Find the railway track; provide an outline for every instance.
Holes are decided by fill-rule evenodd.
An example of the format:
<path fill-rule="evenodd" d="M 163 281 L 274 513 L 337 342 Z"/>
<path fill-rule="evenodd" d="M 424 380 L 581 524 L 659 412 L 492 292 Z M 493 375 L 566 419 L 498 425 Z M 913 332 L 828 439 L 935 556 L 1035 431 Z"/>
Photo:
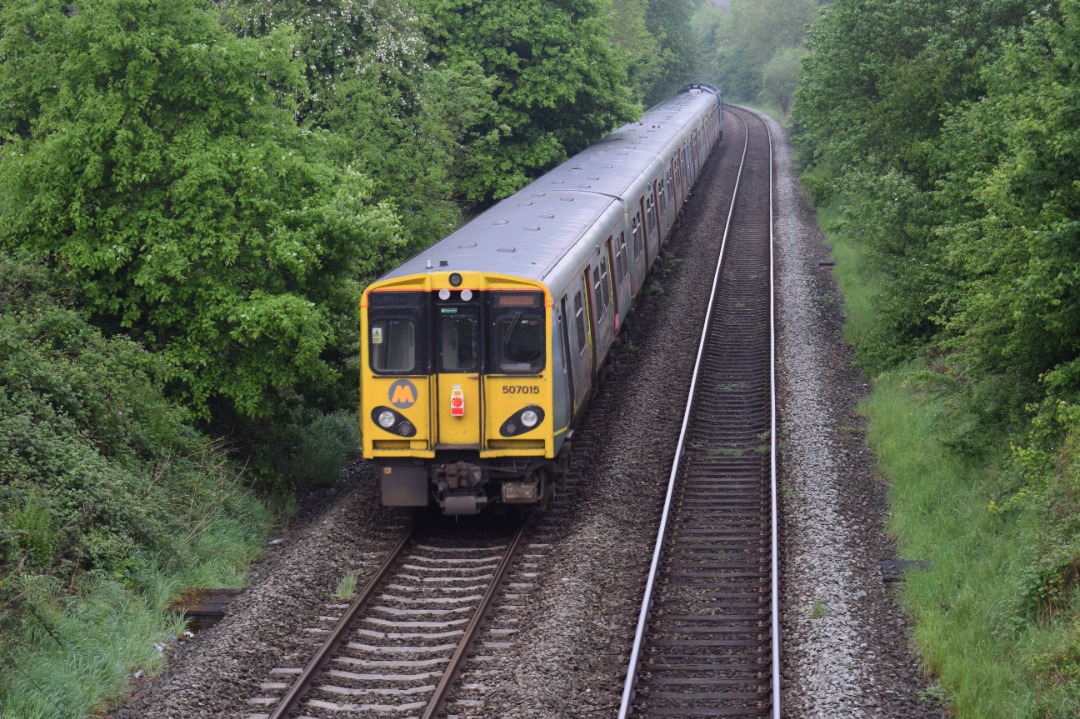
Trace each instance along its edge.
<path fill-rule="evenodd" d="M 292 683 L 267 682 L 262 688 L 268 693 L 285 690 L 284 696 L 261 696 L 248 700 L 253 709 L 246 719 L 284 719 L 288 717 L 434 717 L 441 710 L 461 666 L 494 599 L 520 547 L 528 525 L 523 521 L 515 532 L 481 539 L 474 534 L 432 533 L 410 528 L 331 629 L 310 628 L 311 632 L 323 638 L 305 669 L 282 668 L 274 671 L 280 678 L 292 678 Z M 267 713 L 253 710 L 259 705 L 274 707 Z"/>
<path fill-rule="evenodd" d="M 724 232 L 720 256 L 690 392 L 618 716 L 780 716 L 775 464 L 776 444 L 772 256 L 772 149 L 768 127 L 752 113 L 735 109 L 734 115 L 747 126 L 742 166 Z"/>

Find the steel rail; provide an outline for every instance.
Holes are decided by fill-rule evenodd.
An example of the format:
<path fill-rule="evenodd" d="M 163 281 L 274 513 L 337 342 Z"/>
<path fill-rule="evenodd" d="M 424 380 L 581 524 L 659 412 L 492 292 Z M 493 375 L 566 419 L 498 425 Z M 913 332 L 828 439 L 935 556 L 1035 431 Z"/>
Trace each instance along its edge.
<path fill-rule="evenodd" d="M 479 628 L 488 612 L 513 560 L 517 554 L 529 525 L 529 521 L 523 521 L 507 549 L 503 558 L 500 562 L 479 605 L 458 644 L 448 666 L 443 674 L 432 698 L 428 703 L 421 715 L 421 719 L 433 719 L 444 706 L 450 690 L 475 639 Z"/>
<path fill-rule="evenodd" d="M 268 719 L 284 719 L 296 706 L 302 697 L 321 672 L 324 665 L 336 650 L 359 614 L 367 605 L 375 590 L 395 563 L 414 534 L 414 526 L 409 526 L 381 566 L 369 580 L 331 632 L 327 639 L 294 682 L 274 711 L 269 714 Z"/>
<path fill-rule="evenodd" d="M 770 319 L 770 424 L 771 452 L 770 473 L 771 495 L 771 553 L 772 575 L 771 617 L 772 629 L 772 699 L 773 719 L 780 719 L 782 710 L 781 673 L 781 627 L 779 561 L 779 522 L 777 457 L 778 443 L 777 434 L 776 319 L 774 207 L 774 164 L 773 141 L 770 125 L 764 122 L 769 141 L 769 251 Z"/>
<path fill-rule="evenodd" d="M 722 239 L 720 251 L 708 303 L 708 307 L 688 394 L 682 425 L 676 448 L 674 464 L 671 471 L 659 528 L 643 598 L 622 695 L 618 719 L 626 719 L 631 709 L 643 641 L 651 607 L 653 592 L 659 568 L 681 459 L 691 418 L 692 405 L 701 366 L 707 343 L 708 331 L 719 285 L 724 256 L 736 204 L 736 198 L 745 168 L 750 136 L 744 119 L 739 118 L 746 130 L 742 154 Z"/>

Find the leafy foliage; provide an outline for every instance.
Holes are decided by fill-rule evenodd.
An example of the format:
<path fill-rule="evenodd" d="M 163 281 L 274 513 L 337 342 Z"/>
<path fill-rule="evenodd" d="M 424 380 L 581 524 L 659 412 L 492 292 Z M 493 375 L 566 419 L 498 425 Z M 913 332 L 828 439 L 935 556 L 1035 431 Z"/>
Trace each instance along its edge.
<path fill-rule="evenodd" d="M 1017 551 L 1032 558 L 1019 579 L 1020 614 L 1010 620 L 1031 630 L 1037 622 L 1063 625 L 1062 643 L 1031 667 L 1048 696 L 1066 696 L 1057 709 L 1041 708 L 1045 716 L 1075 715 L 1079 692 L 1075 626 L 1068 624 L 1080 601 L 1080 534 L 1076 450 L 1080 424 L 1080 178 L 1080 1 L 1068 0 L 1046 4 L 1027 0 L 956 2 L 836 0 L 811 31 L 805 79 L 795 98 L 796 140 L 817 201 L 837 205 L 844 216 L 840 231 L 860 248 L 869 268 L 888 290 L 878 297 L 878 330 L 856 348 L 861 362 L 878 372 L 921 353 L 954 379 L 975 419 L 953 447 L 989 454 L 1010 443 L 1013 449 L 990 499 L 990 508 L 1014 526 L 1034 525 Z"/>
<path fill-rule="evenodd" d="M 733 0 L 725 10 L 705 5 L 698 11 L 697 32 L 706 50 L 706 75 L 730 97 L 746 101 L 757 100 L 767 93 L 765 99 L 773 101 L 786 112 L 794 89 L 792 82 L 799 74 L 796 65 L 809 25 L 817 18 L 819 2 L 815 0 Z"/>
<path fill-rule="evenodd" d="M 964 283 L 946 325 L 972 374 L 1011 377 L 1010 386 L 1026 388 L 1021 396 L 1029 398 L 1040 379 L 1059 396 L 1076 396 L 1080 389 L 1080 128 L 1080 82 L 1080 4 L 1065 1 L 1060 18 L 1044 15 L 983 72 L 989 94 L 966 107 L 951 120 L 944 142 L 946 177 L 939 191 L 944 201 L 960 200 L 961 212 L 955 212 L 939 230 L 946 247 L 945 259 Z"/>
<path fill-rule="evenodd" d="M 700 80 L 702 46 L 694 31 L 694 18 L 696 10 L 703 5 L 702 0 L 650 0 L 646 14 L 646 26 L 657 41 L 660 75 L 645 96 L 647 106 L 656 104 L 689 82 Z"/>
<path fill-rule="evenodd" d="M 296 55 L 301 59 L 305 81 L 295 96 L 303 127 L 329 132 L 337 162 L 353 166 L 374 181 L 372 195 L 396 209 L 413 252 L 450 232 L 460 220 L 454 200 L 453 168 L 463 151 L 459 128 L 473 112 L 494 103 L 468 68 L 462 78 L 427 66 L 428 46 L 419 31 L 419 18 L 404 0 L 383 0 L 377 3 L 359 3 L 352 0 L 322 0 L 314 3 L 297 0 L 228 0 L 220 4 L 226 24 L 242 36 L 261 37 L 292 27 Z M 395 258 L 385 257 L 387 265 Z"/>
<path fill-rule="evenodd" d="M 73 571 L 87 571 L 117 578 L 129 578 L 153 556 L 176 556 L 175 536 L 191 535 L 188 519 L 193 511 L 202 517 L 234 511 L 227 503 L 212 509 L 197 499 L 207 483 L 235 481 L 228 470 L 210 468 L 211 447 L 189 427 L 189 414 L 166 400 L 154 378 L 166 368 L 160 359 L 125 337 L 104 338 L 71 303 L 72 292 L 56 290 L 56 278 L 41 265 L 31 265 L 4 253 L 0 255 L 0 472 L 0 578 L 8 582 L 15 573 L 71 575 Z"/>
<path fill-rule="evenodd" d="M 951 172 L 942 165 L 949 154 L 941 143 L 946 118 L 953 109 L 984 94 L 986 87 L 979 68 L 1026 20 L 1024 0 L 944 3 L 901 0 L 881 4 L 852 0 L 830 4 L 809 36 L 805 80 L 796 95 L 795 135 L 803 164 L 811 168 L 810 186 L 820 204 L 842 198 L 850 231 L 861 237 L 890 286 L 887 294 L 878 298 L 884 320 L 878 341 L 863 350 L 863 361 L 880 370 L 879 361 L 908 357 L 940 334 L 942 324 L 955 310 L 963 281 L 936 234 L 960 202 L 934 194 L 939 179 Z"/>
<path fill-rule="evenodd" d="M 319 483 L 330 485 L 336 482 L 349 459 L 357 455 L 361 446 L 359 426 L 354 412 L 343 412 L 320 414 L 303 427 L 295 456 L 292 460 L 292 475 L 298 484 Z"/>
<path fill-rule="evenodd" d="M 466 202 L 484 202 L 509 195 L 544 170 L 582 148 L 621 121 L 629 120 L 635 111 L 624 85 L 625 73 L 610 42 L 604 3 L 597 0 L 566 0 L 557 3 L 532 0 L 511 4 L 479 2 L 475 0 L 415 0 L 414 5 L 431 19 L 425 29 L 431 49 L 430 62 L 449 76 L 480 81 L 495 101 L 493 105 L 475 104 L 463 132 L 468 150 L 457 169 L 459 186 Z"/>
<path fill-rule="evenodd" d="M 609 11 L 612 30 L 612 42 L 617 52 L 621 54 L 622 63 L 627 69 L 627 83 L 631 90 L 633 97 L 643 101 L 657 84 L 665 71 L 666 59 L 661 50 L 660 41 L 650 30 L 645 20 L 650 6 L 649 0 L 612 0 Z"/>
<path fill-rule="evenodd" d="M 800 47 L 780 48 L 765 65 L 762 72 L 762 94 L 767 101 L 775 105 L 785 115 L 789 114 L 794 100 L 794 95 L 802 76 L 802 62 L 806 55 L 806 51 Z"/>
<path fill-rule="evenodd" d="M 168 359 L 166 375 L 195 411 L 205 416 L 212 400 L 223 414 L 257 419 L 280 411 L 292 391 L 317 397 L 332 391 L 339 378 L 335 360 L 355 348 L 354 310 L 359 278 L 373 273 L 402 240 L 393 211 L 372 201 L 373 183 L 357 170 L 330 162 L 323 134 L 298 131 L 290 98 L 304 85 L 299 63 L 292 57 L 293 35 L 282 29 L 257 40 L 236 39 L 223 29 L 208 9 L 192 0 L 89 0 L 70 16 L 61 2 L 18 0 L 0 10 L 0 128 L 5 134 L 0 161 L 0 243 L 56 259 L 82 287 L 86 304 L 113 327 L 129 329 Z"/>

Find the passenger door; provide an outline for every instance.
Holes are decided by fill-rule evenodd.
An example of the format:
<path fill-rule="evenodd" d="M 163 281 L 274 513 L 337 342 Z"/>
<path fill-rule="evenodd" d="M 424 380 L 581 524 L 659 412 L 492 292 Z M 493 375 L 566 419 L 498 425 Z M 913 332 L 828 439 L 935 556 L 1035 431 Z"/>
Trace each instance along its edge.
<path fill-rule="evenodd" d="M 442 448 L 451 447 L 474 447 L 483 443 L 482 430 L 484 425 L 482 387 L 480 376 L 482 350 L 480 312 L 479 305 L 444 305 L 438 308 L 435 331 L 437 371 L 435 411 L 437 424 L 438 445 Z"/>

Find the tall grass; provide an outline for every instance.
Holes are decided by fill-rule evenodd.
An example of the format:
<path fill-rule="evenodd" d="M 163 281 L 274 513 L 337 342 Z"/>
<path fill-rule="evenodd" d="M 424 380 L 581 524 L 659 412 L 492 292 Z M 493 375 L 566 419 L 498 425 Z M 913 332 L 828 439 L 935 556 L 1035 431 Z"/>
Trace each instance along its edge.
<path fill-rule="evenodd" d="M 988 479 L 994 468 L 950 453 L 941 440 L 950 434 L 946 423 L 949 413 L 943 399 L 918 386 L 920 367 L 910 367 L 879 378 L 863 409 L 869 417 L 869 440 L 876 450 L 881 470 L 889 480 L 892 517 L 888 528 L 895 534 L 903 558 L 929 560 L 928 569 L 908 573 L 904 583 L 904 602 L 916 619 L 915 638 L 926 664 L 939 679 L 960 717 L 1034 717 L 1035 694 L 1024 678 L 1025 654 L 1023 636 L 1009 619 L 1015 616 L 1019 571 L 1030 559 L 1025 538 L 1028 520 L 1013 523 L 989 511 Z"/>
<path fill-rule="evenodd" d="M 106 702 L 122 696 L 134 671 L 155 672 L 162 666 L 162 650 L 175 629 L 175 622 L 159 608 L 152 607 L 117 582 L 99 579 L 77 597 L 66 597 L 43 586 L 28 587 L 28 600 L 34 603 L 34 615 L 24 619 L 17 637 L 9 637 L 8 647 L 0 690 L 0 717 L 7 719 L 81 719 Z"/>
<path fill-rule="evenodd" d="M 190 515 L 195 520 L 174 538 L 169 558 L 143 557 L 136 574 L 120 582 L 100 573 L 83 577 L 73 586 L 61 586 L 57 579 L 43 576 L 21 578 L 17 605 L 10 605 L 5 636 L 0 637 L 0 719 L 83 719 L 124 696 L 136 672 L 150 676 L 164 667 L 164 650 L 184 627 L 183 619 L 167 611 L 169 602 L 188 587 L 222 588 L 243 586 L 244 572 L 263 547 L 272 516 L 265 506 L 238 484 L 220 481 L 201 484 L 203 509 Z"/>
<path fill-rule="evenodd" d="M 976 451 L 972 451 L 966 395 L 951 380 L 919 360 L 875 377 L 873 393 L 860 407 L 869 420 L 869 440 L 875 451 L 879 469 L 889 483 L 890 519 L 888 529 L 894 535 L 902 558 L 928 561 L 926 570 L 907 573 L 902 590 L 903 605 L 915 620 L 914 638 L 926 669 L 936 677 L 941 697 L 961 719 L 1076 719 L 1080 714 L 1076 672 L 1080 606 L 1056 619 L 1033 616 L 1023 597 L 1035 556 L 1040 517 L 1032 504 L 1001 511 L 994 503 L 1006 490 L 1007 479 L 1001 475 L 1009 455 L 1008 438 L 982 435 Z M 879 290 L 878 280 L 864 268 L 857 249 L 840 237 L 832 237 L 837 272 L 845 296 L 846 338 L 857 346 L 872 334 L 875 316 L 872 299 Z M 831 226 L 827 214 L 822 225 Z"/>

